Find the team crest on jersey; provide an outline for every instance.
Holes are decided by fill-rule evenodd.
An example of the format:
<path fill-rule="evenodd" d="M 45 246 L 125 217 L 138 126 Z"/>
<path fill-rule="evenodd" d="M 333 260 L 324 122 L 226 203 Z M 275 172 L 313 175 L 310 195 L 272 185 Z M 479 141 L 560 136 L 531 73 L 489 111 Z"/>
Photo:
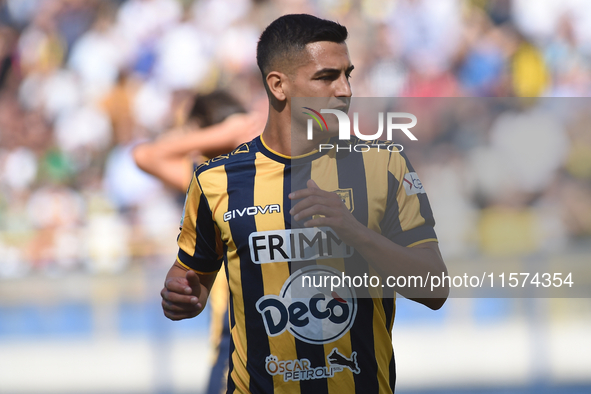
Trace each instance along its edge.
<path fill-rule="evenodd" d="M 335 346 L 327 358 L 327 362 L 326 366 L 319 366 L 315 367 L 311 366 L 311 362 L 306 358 L 291 360 L 279 360 L 275 355 L 269 355 L 265 361 L 265 370 L 271 375 L 283 375 L 284 381 L 297 381 L 327 378 L 331 378 L 337 373 L 342 371 L 346 368 L 357 374 L 361 372 L 356 359 L 357 353 L 352 351 L 350 359 L 341 354 Z"/>
<path fill-rule="evenodd" d="M 425 194 L 426 192 L 416 172 L 410 172 L 405 175 L 403 181 L 404 187 L 407 195 Z"/>
<path fill-rule="evenodd" d="M 267 334 L 272 337 L 280 335 L 287 331 L 301 341 L 312 344 L 326 344 L 336 341 L 348 332 L 354 324 L 358 306 L 354 287 L 346 286 L 343 280 L 343 286 L 330 288 L 330 279 L 327 286 L 325 278 L 336 276 L 341 277 L 342 272 L 328 266 L 313 265 L 305 267 L 295 272 L 287 279 L 278 295 L 266 295 L 260 298 L 256 304 L 257 310 L 261 315 Z M 324 279 L 325 286 L 321 286 Z"/>
<path fill-rule="evenodd" d="M 354 208 L 353 192 L 353 188 L 348 188 L 344 189 L 338 189 L 334 191 L 341 199 L 347 208 L 350 212 L 353 212 Z"/>

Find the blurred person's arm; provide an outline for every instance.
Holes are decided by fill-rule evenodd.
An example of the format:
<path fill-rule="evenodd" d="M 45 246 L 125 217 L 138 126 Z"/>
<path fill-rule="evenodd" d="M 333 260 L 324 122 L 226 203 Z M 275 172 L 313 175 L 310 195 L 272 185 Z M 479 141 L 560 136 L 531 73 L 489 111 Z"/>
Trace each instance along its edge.
<path fill-rule="evenodd" d="M 191 177 L 193 162 L 190 155 L 203 155 L 209 157 L 214 157 L 228 152 L 235 148 L 242 143 L 250 141 L 262 132 L 264 125 L 264 119 L 260 113 L 231 115 L 221 123 L 191 132 L 171 131 L 155 141 L 141 144 L 136 147 L 133 152 L 134 159 L 139 168 L 148 173 L 155 176 L 172 187 L 183 192 L 187 190 Z"/>

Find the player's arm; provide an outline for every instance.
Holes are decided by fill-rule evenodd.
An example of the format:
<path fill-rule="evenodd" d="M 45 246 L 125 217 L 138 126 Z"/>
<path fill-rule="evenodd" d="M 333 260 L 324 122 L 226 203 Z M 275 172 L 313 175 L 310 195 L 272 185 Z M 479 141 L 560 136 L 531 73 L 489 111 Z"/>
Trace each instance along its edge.
<path fill-rule="evenodd" d="M 217 272 L 210 274 L 201 274 L 187 268 L 177 262 L 175 262 L 167 274 L 164 287 L 161 292 L 163 310 L 166 317 L 172 320 L 180 320 L 194 317 L 200 314 L 206 305 L 209 294 L 216 277 Z"/>
<path fill-rule="evenodd" d="M 193 149 L 187 144 L 188 136 L 195 133 L 185 133 L 178 131 L 172 131 L 165 134 L 160 138 L 152 142 L 148 142 L 137 145 L 133 151 L 133 158 L 138 167 L 144 171 L 158 178 L 168 185 L 180 191 L 186 191 L 191 178 L 191 174 L 193 168 L 189 154 Z"/>
<path fill-rule="evenodd" d="M 163 309 L 166 316 L 173 320 L 178 320 L 196 317 L 205 307 L 210 290 L 223 261 L 223 246 L 212 217 L 211 211 L 207 212 L 208 208 L 207 199 L 201 188 L 198 178 L 198 171 L 196 171 L 187 192 L 181 225 L 181 231 L 177 239 L 179 247 L 176 261 L 170 269 L 165 280 L 165 285 L 161 292 Z M 198 215 L 199 211 L 203 215 Z"/>
<path fill-rule="evenodd" d="M 420 243 L 413 247 L 406 247 L 399 245 L 361 224 L 349 211 L 336 193 L 332 193 L 319 189 L 314 181 L 309 180 L 306 189 L 299 190 L 290 194 L 289 198 L 293 200 L 303 199 L 290 211 L 296 221 L 311 218 L 303 224 L 307 227 L 331 227 L 343 241 L 354 248 L 385 278 L 389 276 L 420 276 L 425 283 L 429 276 L 447 274 L 447 270 L 436 242 L 430 242 Z M 425 288 L 395 288 L 400 294 L 427 306 L 432 309 L 439 309 L 444 303 L 449 293 L 449 287 L 438 287 L 431 292 L 430 285 Z"/>
<path fill-rule="evenodd" d="M 363 225 L 362 228 L 355 236 L 356 240 L 351 245 L 380 273 L 386 278 L 387 276 L 404 277 L 408 280 L 404 283 L 409 283 L 408 278 L 419 276 L 423 279 L 419 282 L 427 285 L 423 287 L 411 287 L 405 288 L 397 287 L 396 291 L 402 295 L 435 310 L 441 308 L 449 295 L 449 287 L 445 286 L 430 288 L 429 277 L 447 275 L 447 269 L 441 255 L 437 242 L 427 242 L 411 247 L 400 246 L 380 234 L 374 232 Z M 391 258 L 384 258 L 384 256 L 391 256 Z"/>
<path fill-rule="evenodd" d="M 228 152 L 244 142 L 251 141 L 262 129 L 261 118 L 259 114 L 236 114 L 229 117 L 222 122 L 198 131 L 184 132 L 175 130 L 165 134 L 155 141 L 140 144 L 134 148 L 133 155 L 134 159 L 139 168 L 148 173 L 157 177 L 170 186 L 183 192 L 187 190 L 191 177 L 192 167 L 191 154 L 202 154 L 209 157 L 214 157 L 220 154 Z"/>

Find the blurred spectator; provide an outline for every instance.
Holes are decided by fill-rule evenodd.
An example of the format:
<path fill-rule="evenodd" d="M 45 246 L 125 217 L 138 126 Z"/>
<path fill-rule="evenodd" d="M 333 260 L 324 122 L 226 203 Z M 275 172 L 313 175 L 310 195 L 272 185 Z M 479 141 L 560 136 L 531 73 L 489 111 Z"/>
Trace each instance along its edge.
<path fill-rule="evenodd" d="M 30 25 L 25 28 L 20 37 L 18 47 L 21 71 L 26 75 L 31 73 L 48 74 L 52 72 L 63 64 L 67 48 L 62 36 L 61 36 L 56 24 L 56 2 L 39 2 L 40 5 L 34 14 Z"/>
<path fill-rule="evenodd" d="M 113 26 L 113 16 L 106 11 L 102 11 L 97 17 L 91 29 L 82 34 L 80 38 L 73 43 L 68 65 L 71 70 L 75 71 L 79 78 L 82 90 L 88 99 L 92 100 L 104 94 L 115 84 L 124 59 L 125 48 L 122 43 Z"/>
<path fill-rule="evenodd" d="M 78 266 L 81 262 L 81 240 L 79 230 L 85 215 L 84 208 L 84 201 L 78 192 L 65 187 L 56 187 L 48 186 L 36 190 L 32 193 L 27 205 L 27 213 L 30 221 L 33 225 L 38 230 L 28 246 L 26 251 L 34 268 L 53 274 L 70 271 Z"/>
<path fill-rule="evenodd" d="M 15 46 L 17 37 L 17 33 L 11 27 L 0 25 L 0 89 L 3 89 L 7 83 L 12 71 L 14 73 L 15 53 Z"/>
<path fill-rule="evenodd" d="M 209 61 L 210 56 L 208 52 L 204 38 L 195 25 L 188 21 L 184 21 L 169 29 L 162 36 L 157 46 L 156 53 L 157 59 L 154 66 L 154 74 L 158 81 L 164 85 L 170 90 L 189 89 L 197 87 L 207 75 L 210 66 Z"/>
<path fill-rule="evenodd" d="M 122 144 L 129 142 L 133 139 L 135 130 L 135 119 L 132 110 L 133 100 L 139 86 L 139 82 L 133 78 L 126 72 L 122 71 L 118 76 L 116 83 L 102 98 L 100 104 L 109 117 L 113 131 L 115 142 Z"/>
<path fill-rule="evenodd" d="M 127 144 L 114 148 L 111 152 L 106 162 L 105 169 L 104 184 L 106 192 L 110 199 L 116 207 L 122 210 L 129 209 L 140 204 L 145 200 L 147 196 L 151 196 L 157 193 L 161 190 L 162 186 L 156 179 L 140 170 L 136 165 L 132 157 L 131 152 L 133 148 L 133 144 Z"/>
<path fill-rule="evenodd" d="M 427 0 L 399 0 L 394 12 L 391 22 L 391 27 L 395 32 L 400 55 L 420 72 L 436 68 L 442 72 L 450 68 L 455 52 L 460 45 L 461 31 L 461 2 L 453 0 L 441 0 L 435 3 Z"/>
<path fill-rule="evenodd" d="M 475 96 L 488 96 L 503 95 L 505 86 L 504 81 L 506 74 L 506 63 L 512 51 L 512 38 L 506 28 L 493 26 L 493 20 L 481 8 L 472 8 L 466 21 L 465 42 L 465 52 L 459 64 L 458 74 L 459 80 L 468 95 Z"/>

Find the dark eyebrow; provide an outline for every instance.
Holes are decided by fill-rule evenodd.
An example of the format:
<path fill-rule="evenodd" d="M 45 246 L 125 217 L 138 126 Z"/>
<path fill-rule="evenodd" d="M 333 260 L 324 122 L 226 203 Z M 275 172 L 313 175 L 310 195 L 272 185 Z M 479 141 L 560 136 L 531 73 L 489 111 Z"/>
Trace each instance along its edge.
<path fill-rule="evenodd" d="M 329 74 L 340 73 L 341 70 L 340 69 L 330 68 L 324 68 L 314 73 L 313 77 L 316 77 L 323 74 Z M 348 67 L 345 72 L 348 74 L 351 73 L 354 68 L 354 66 L 352 65 Z"/>

